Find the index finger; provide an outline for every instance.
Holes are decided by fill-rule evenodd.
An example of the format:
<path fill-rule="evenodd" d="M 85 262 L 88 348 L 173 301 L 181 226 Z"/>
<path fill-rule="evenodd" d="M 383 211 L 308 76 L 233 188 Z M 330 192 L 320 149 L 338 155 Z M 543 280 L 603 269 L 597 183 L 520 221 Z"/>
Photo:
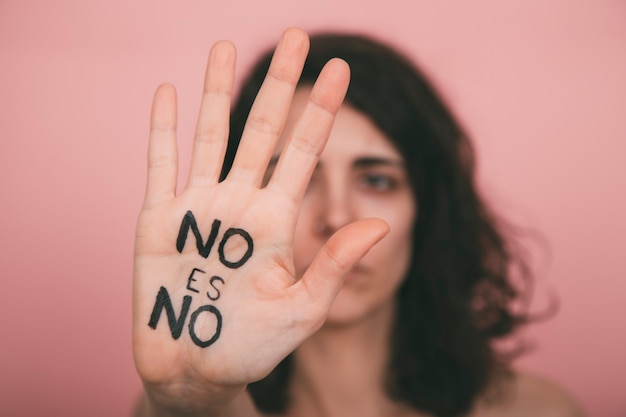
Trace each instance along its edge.
<path fill-rule="evenodd" d="M 213 184 L 218 182 L 228 138 L 230 105 L 234 79 L 236 52 L 234 45 L 227 41 L 220 41 L 215 43 L 211 49 L 206 69 L 203 93 L 196 129 L 192 158 L 189 176 L 188 185 L 201 184 Z"/>

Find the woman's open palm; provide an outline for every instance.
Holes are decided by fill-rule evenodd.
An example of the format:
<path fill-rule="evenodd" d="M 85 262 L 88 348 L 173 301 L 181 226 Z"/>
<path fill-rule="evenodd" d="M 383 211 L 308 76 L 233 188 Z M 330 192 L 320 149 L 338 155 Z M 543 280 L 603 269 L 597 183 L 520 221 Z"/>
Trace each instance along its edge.
<path fill-rule="evenodd" d="M 341 105 L 349 80 L 349 70 L 345 62 L 335 59 L 326 65 L 316 82 L 305 110 L 287 141 L 271 179 L 264 187 L 263 178 L 289 112 L 291 100 L 308 50 L 308 38 L 301 30 L 288 29 L 280 40 L 264 83 L 251 110 L 233 166 L 225 180 L 219 182 L 228 136 L 230 102 L 234 79 L 235 49 L 229 42 L 217 42 L 210 51 L 188 182 L 185 189 L 177 195 L 176 96 L 172 85 L 162 85 L 156 91 L 152 109 L 146 197 L 137 225 L 135 249 L 133 343 L 136 366 L 148 390 L 172 401 L 189 401 L 182 397 L 207 390 L 243 386 L 268 374 L 281 360 L 321 326 L 342 282 L 342 277 L 388 230 L 381 220 L 363 220 L 340 229 L 327 243 L 302 277 L 295 276 L 292 245 L 300 201 L 329 134 L 335 114 Z"/>

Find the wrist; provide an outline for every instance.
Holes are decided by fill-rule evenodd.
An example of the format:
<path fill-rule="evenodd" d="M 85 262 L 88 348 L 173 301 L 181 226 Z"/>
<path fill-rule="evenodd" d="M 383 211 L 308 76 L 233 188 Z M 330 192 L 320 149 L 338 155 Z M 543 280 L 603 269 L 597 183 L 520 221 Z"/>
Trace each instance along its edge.
<path fill-rule="evenodd" d="M 198 390 L 187 386 L 174 395 L 166 395 L 158 394 L 156 390 L 147 390 L 144 399 L 144 406 L 140 408 L 145 411 L 139 417 L 255 417 L 259 416 L 250 397 L 246 391 L 245 386 L 229 388 L 218 388 Z"/>

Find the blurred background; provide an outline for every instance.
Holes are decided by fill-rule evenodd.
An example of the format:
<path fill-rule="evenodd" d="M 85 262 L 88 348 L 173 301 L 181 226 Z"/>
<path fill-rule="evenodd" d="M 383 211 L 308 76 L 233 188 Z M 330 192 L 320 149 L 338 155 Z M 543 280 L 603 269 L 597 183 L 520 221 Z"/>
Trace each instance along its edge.
<path fill-rule="evenodd" d="M 133 366 L 130 341 L 133 227 L 143 197 L 149 109 L 154 88 L 163 81 L 176 84 L 179 94 L 179 137 L 183 173 L 187 165 L 207 53 L 215 39 L 230 38 L 239 48 L 238 68 L 240 76 L 261 50 L 272 45 L 286 26 L 300 26 L 312 32 L 330 29 L 363 32 L 387 41 L 409 54 L 428 73 L 472 135 L 478 153 L 480 185 L 494 206 L 508 219 L 539 234 L 530 252 L 539 277 L 533 307 L 541 311 L 555 293 L 561 306 L 555 318 L 539 323 L 522 333 L 536 348 L 517 362 L 516 367 L 550 377 L 576 396 L 591 416 L 626 417 L 626 303 L 626 121 L 626 2 L 619 0 L 475 0 L 471 2 L 324 0 L 301 2 L 285 0 L 150 0 L 86 2 L 81 0 L 0 0 L 0 314 L 3 329 L 0 344 L 0 415 L 14 417 L 128 416 L 141 388 Z"/>

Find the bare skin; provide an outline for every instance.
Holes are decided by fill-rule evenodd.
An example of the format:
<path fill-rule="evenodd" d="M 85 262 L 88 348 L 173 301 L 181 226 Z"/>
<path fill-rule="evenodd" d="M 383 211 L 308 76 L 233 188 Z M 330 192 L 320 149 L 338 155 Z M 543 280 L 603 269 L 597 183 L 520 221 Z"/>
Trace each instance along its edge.
<path fill-rule="evenodd" d="M 419 211 L 419 203 L 414 203 L 403 158 L 379 129 L 363 114 L 344 104 L 337 113 L 332 131 L 302 203 L 294 243 L 296 271 L 304 271 L 312 260 L 312 256 L 333 232 L 360 218 L 375 217 L 383 219 L 390 227 L 390 233 L 367 253 L 348 277 L 329 311 L 325 325 L 300 345 L 294 354 L 293 375 L 290 387 L 291 403 L 287 417 L 337 416 L 356 415 L 365 417 L 388 416 L 424 416 L 404 405 L 395 403 L 386 396 L 383 385 L 389 352 L 388 344 L 395 311 L 395 293 L 406 275 L 410 262 L 411 231 Z M 515 373 L 510 377 L 494 377 L 493 385 L 473 410 L 471 417 L 512 416 L 582 416 L 572 399 L 558 387 L 536 377 Z M 310 90 L 301 86 L 295 94 L 283 141 L 288 137 L 300 114 L 304 111 Z"/>
<path fill-rule="evenodd" d="M 288 29 L 281 38 L 265 83 L 251 112 L 236 159 L 228 179 L 218 184 L 218 178 L 227 142 L 228 119 L 234 74 L 235 49 L 228 41 L 215 44 L 210 54 L 187 187 L 177 195 L 175 189 L 177 175 L 175 91 L 171 85 L 160 86 L 154 97 L 149 145 L 147 190 L 136 233 L 134 277 L 133 345 L 136 367 L 146 389 L 148 414 L 153 416 L 234 415 L 257 415 L 245 391 L 246 384 L 264 377 L 289 353 L 321 326 L 346 273 L 389 230 L 384 222 L 376 219 L 366 219 L 342 228 L 324 246 L 308 270 L 297 280 L 293 264 L 292 243 L 300 200 L 326 141 L 336 112 L 340 107 L 349 79 L 349 69 L 343 60 L 331 60 L 321 73 L 308 101 L 307 107 L 283 152 L 272 178 L 266 187 L 261 188 L 262 179 L 281 132 L 308 48 L 308 36 L 300 30 Z M 220 275 L 225 282 L 221 297 L 215 304 L 225 320 L 219 339 L 206 350 L 197 347 L 186 333 L 175 341 L 165 323 L 153 329 L 147 325 L 160 286 L 167 287 L 175 306 L 186 294 L 187 276 L 194 267 Z M 189 244 L 178 254 L 175 244 L 180 221 L 188 210 L 192 210 L 205 232 L 213 219 L 219 219 L 227 227 L 245 229 L 254 239 L 254 254 L 243 268 L 227 271 L 213 255 L 204 260 Z M 207 281 L 196 283 L 201 295 L 210 289 Z M 209 301 L 194 299 L 191 309 Z"/>
<path fill-rule="evenodd" d="M 217 183 L 228 137 L 228 121 L 235 68 L 235 48 L 228 42 L 217 42 L 210 52 L 187 186 L 177 194 L 175 188 L 178 173 L 176 143 L 176 95 L 172 85 L 161 85 L 155 93 L 151 119 L 147 190 L 136 233 L 133 302 L 133 349 L 137 369 L 147 392 L 136 412 L 136 416 L 260 416 L 245 389 L 247 384 L 265 376 L 287 355 L 295 350 L 296 366 L 292 388 L 293 402 L 287 417 L 328 416 L 419 416 L 423 415 L 386 397 L 381 383 L 388 354 L 387 343 L 395 309 L 393 294 L 404 274 L 408 259 L 389 275 L 377 270 L 379 263 L 385 271 L 389 258 L 411 244 L 403 233 L 418 215 L 418 208 L 406 203 L 407 188 L 402 183 L 403 168 L 390 163 L 382 172 L 400 182 L 397 188 L 387 190 L 379 172 L 351 170 L 365 149 L 390 160 L 400 160 L 370 126 L 342 102 L 349 80 L 349 69 L 342 60 L 330 60 L 311 90 L 295 90 L 309 44 L 305 32 L 289 28 L 281 38 L 263 87 L 250 114 L 233 168 L 225 181 Z M 577 416 L 567 396 L 532 378 L 516 376 L 496 403 L 480 400 L 471 417 L 534 415 Z M 175 244 L 182 218 L 189 209 L 195 214 L 201 234 L 208 236 L 212 220 L 219 219 L 224 227 L 247 230 L 254 242 L 254 253 L 242 268 L 230 269 L 220 263 L 215 252 L 204 259 L 190 241 L 179 254 Z M 160 286 L 167 288 L 177 315 L 184 296 L 192 296 L 191 311 L 209 303 L 220 310 L 224 323 L 218 339 L 205 349 L 193 343 L 186 323 L 180 338 L 174 338 L 163 313 L 155 329 L 148 326 Z M 188 290 L 188 276 L 195 267 L 222 277 L 221 297 L 211 301 L 204 295 L 213 288 L 200 276 L 193 284 L 198 293 Z M 336 116 L 340 122 L 332 135 L 348 135 L 360 121 L 363 128 L 347 148 L 334 141 L 325 149 Z M 279 156 L 270 179 L 266 178 L 266 167 Z M 403 216 L 389 214 L 392 206 L 406 208 Z M 323 189 L 307 187 L 311 175 Z M 196 327 L 214 328 L 215 324 L 208 321 Z"/>

